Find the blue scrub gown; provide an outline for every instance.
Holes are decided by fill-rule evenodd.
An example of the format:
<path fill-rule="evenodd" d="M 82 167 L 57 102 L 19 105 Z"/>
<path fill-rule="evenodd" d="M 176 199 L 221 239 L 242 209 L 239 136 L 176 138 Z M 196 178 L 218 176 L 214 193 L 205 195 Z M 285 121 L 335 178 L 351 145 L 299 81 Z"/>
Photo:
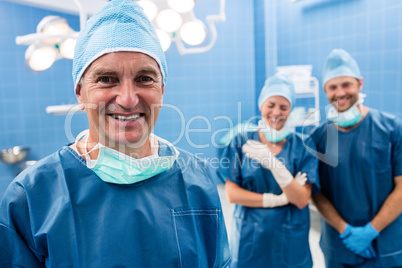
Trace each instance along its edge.
<path fill-rule="evenodd" d="M 68 146 L 42 160 L 36 165 L 22 172 L 9 186 L 1 203 L 0 212 L 0 267 L 45 267 L 151 267 L 227 267 L 230 261 L 230 256 L 225 226 L 218 193 L 205 162 L 183 151 L 170 169 L 154 177 L 138 183 L 127 185 L 105 183 L 91 170 L 87 168 L 84 160 Z M 172 149 L 161 144 L 159 155 L 170 155 L 175 154 Z"/>
<path fill-rule="evenodd" d="M 378 212 L 386 199 L 394 188 L 393 176 L 402 175 L 402 123 L 394 116 L 380 112 L 374 109 L 370 109 L 367 115 L 356 128 L 348 132 L 339 132 L 333 123 L 326 122 L 321 125 L 311 134 L 319 153 L 323 153 L 319 166 L 319 171 L 321 191 L 332 203 L 345 221 L 354 226 L 362 226 L 371 221 Z M 325 256 L 334 261 L 347 264 L 357 264 L 365 262 L 369 265 L 388 267 L 402 265 L 402 215 L 381 232 L 379 237 L 374 240 L 373 245 L 378 257 L 372 260 L 368 261 L 354 254 L 344 246 L 337 231 L 324 221 L 322 225 L 322 235 L 320 244 Z"/>
<path fill-rule="evenodd" d="M 310 227 L 309 211 L 307 207 L 301 210 L 291 204 L 275 208 L 251 208 L 236 204 L 234 214 L 230 240 L 232 260 L 232 267 L 245 267 L 249 268 L 268 267 L 280 268 L 285 267 L 312 267 L 312 260 L 308 241 L 309 225 Z M 259 141 L 258 132 L 254 131 L 238 135 L 232 139 L 231 143 L 224 151 L 222 157 L 222 163 L 229 162 L 230 164 L 222 166 L 220 170 L 221 174 L 244 189 L 259 193 L 271 193 L 279 195 L 282 191 L 269 170 L 264 168 L 257 162 L 246 157 L 242 152 L 242 146 L 249 139 Z M 313 144 L 310 140 L 303 141 L 299 135 L 292 133 L 287 139 L 283 149 L 277 156 L 285 165 L 288 170 L 295 176 L 299 171 L 307 173 L 308 183 L 313 184 L 312 191 L 318 193 L 318 181 L 317 174 L 318 160 L 304 149 L 304 143 L 314 148 Z"/>

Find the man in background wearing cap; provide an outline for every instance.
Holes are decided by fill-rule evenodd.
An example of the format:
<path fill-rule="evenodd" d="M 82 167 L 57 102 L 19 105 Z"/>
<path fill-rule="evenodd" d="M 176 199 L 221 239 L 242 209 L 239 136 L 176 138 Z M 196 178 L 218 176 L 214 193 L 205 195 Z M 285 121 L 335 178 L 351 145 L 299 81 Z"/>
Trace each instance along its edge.
<path fill-rule="evenodd" d="M 361 93 L 363 82 L 357 62 L 343 49 L 335 49 L 329 55 L 324 66 L 323 83 L 326 94 L 333 108 L 329 109 L 327 116 L 328 120 L 315 129 L 312 135 L 320 157 L 319 170 L 321 192 L 313 196 L 313 200 L 324 219 L 320 244 L 324 254 L 327 268 L 348 267 L 402 267 L 402 124 L 400 120 L 393 116 L 362 105 L 364 97 Z"/>
<path fill-rule="evenodd" d="M 188 153 L 177 149 L 170 143 L 152 134 L 162 102 L 167 76 L 165 57 L 154 29 L 139 5 L 130 0 L 116 0 L 110 2 L 87 22 L 78 39 L 73 64 L 73 76 L 76 93 L 80 107 L 86 110 L 90 129 L 80 134 L 75 143 L 61 149 L 20 174 L 7 189 L 0 206 L 0 267 L 199 267 L 227 267 L 230 261 L 226 231 L 217 190 L 205 162 Z"/>

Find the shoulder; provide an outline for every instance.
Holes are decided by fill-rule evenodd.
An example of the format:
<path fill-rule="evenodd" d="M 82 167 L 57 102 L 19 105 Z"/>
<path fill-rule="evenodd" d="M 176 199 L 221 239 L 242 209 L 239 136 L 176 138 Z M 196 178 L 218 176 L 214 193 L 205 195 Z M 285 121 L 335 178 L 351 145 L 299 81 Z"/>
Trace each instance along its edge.
<path fill-rule="evenodd" d="M 317 126 L 317 127 L 313 129 L 311 133 L 308 135 L 311 140 L 315 143 L 317 143 L 324 137 L 325 137 L 327 129 L 329 124 L 333 124 L 327 120 L 326 120 L 322 122 Z"/>
<path fill-rule="evenodd" d="M 397 141 L 402 135 L 402 123 L 401 119 L 394 115 L 371 108 L 370 109 L 367 115 L 368 119 L 368 123 L 366 125 L 369 131 L 373 131 L 373 132 L 381 134 L 381 136 L 388 137 L 392 140 Z"/>
<path fill-rule="evenodd" d="M 294 153 L 298 155 L 302 155 L 306 153 L 307 151 L 310 152 L 314 152 L 316 151 L 316 147 L 311 137 L 311 136 L 298 133 L 292 133 L 288 138 L 288 142 L 290 142 L 291 149 Z"/>
<path fill-rule="evenodd" d="M 233 137 L 230 141 L 228 145 L 227 145 L 223 148 L 224 154 L 227 153 L 232 153 L 235 151 L 239 152 L 241 151 L 241 147 L 248 141 L 246 140 L 255 140 L 259 141 L 258 134 L 258 130 L 254 130 L 256 131 L 251 131 L 243 132 L 239 133 Z"/>
<path fill-rule="evenodd" d="M 182 175 L 184 181 L 189 184 L 193 185 L 197 185 L 203 187 L 208 187 L 208 189 L 214 189 L 215 185 L 221 181 L 217 172 L 217 168 L 213 165 L 220 165 L 219 159 L 215 159 L 219 162 L 217 163 L 211 159 L 202 158 L 194 154 L 179 148 L 176 148 L 180 153 L 175 163 L 176 167 Z"/>
<path fill-rule="evenodd" d="M 311 135 L 305 134 L 303 134 L 295 132 L 296 133 L 292 133 L 291 138 L 292 143 L 296 144 L 294 145 L 299 147 L 301 146 L 305 146 L 307 144 L 311 146 L 313 146 L 313 141 Z"/>
<path fill-rule="evenodd" d="M 23 171 L 12 181 L 6 191 L 5 196 L 7 195 L 9 191 L 14 191 L 18 189 L 29 192 L 33 190 L 36 191 L 45 191 L 52 187 L 44 187 L 43 183 L 48 183 L 54 180 L 60 173 L 60 169 L 69 169 L 72 162 L 67 160 L 74 158 L 73 154 L 65 147 L 56 152 L 40 160 L 36 163 Z M 9 188 L 15 188 L 13 190 Z"/>
<path fill-rule="evenodd" d="M 402 123 L 401 119 L 394 115 L 384 112 L 371 108 L 370 109 L 368 113 L 368 114 L 376 125 L 381 125 L 385 127 L 400 127 L 402 124 Z"/>
<path fill-rule="evenodd" d="M 232 141 L 236 144 L 240 146 L 241 146 L 247 142 L 247 140 L 255 140 L 259 141 L 259 134 L 258 130 L 252 130 L 254 131 L 249 131 L 240 133 L 235 136 Z"/>
<path fill-rule="evenodd" d="M 176 161 L 179 165 L 182 170 L 184 170 L 190 168 L 194 170 L 194 169 L 198 169 L 204 173 L 210 171 L 208 171 L 209 165 L 207 160 L 200 157 L 195 154 L 189 152 L 185 150 L 180 148 L 176 148 L 179 152 L 180 153 Z"/>

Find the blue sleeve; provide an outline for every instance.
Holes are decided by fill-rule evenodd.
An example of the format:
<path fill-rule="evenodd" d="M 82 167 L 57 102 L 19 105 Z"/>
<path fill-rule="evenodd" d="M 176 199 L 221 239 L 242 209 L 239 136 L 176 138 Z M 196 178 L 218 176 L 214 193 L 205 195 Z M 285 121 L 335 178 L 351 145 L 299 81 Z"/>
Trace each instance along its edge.
<path fill-rule="evenodd" d="M 395 128 L 393 132 L 392 139 L 392 160 L 393 176 L 401 176 L 402 174 L 402 121 L 398 119 L 397 118 Z"/>
<path fill-rule="evenodd" d="M 313 184 L 312 185 L 312 195 L 318 194 L 319 192 L 319 186 L 318 163 L 318 159 L 316 155 L 316 147 L 312 139 L 312 138 L 309 137 L 303 141 L 304 150 L 303 151 L 303 155 L 302 153 L 301 159 L 299 171 L 300 171 L 307 174 L 307 183 Z"/>
<path fill-rule="evenodd" d="M 8 187 L 8 188 L 0 204 L 0 267 L 45 267 L 43 254 L 39 253 L 34 249 L 29 218 L 28 207 L 25 191 L 22 186 L 15 182 Z"/>
<path fill-rule="evenodd" d="M 230 144 L 225 148 L 221 156 L 220 162 L 219 173 L 223 178 L 228 179 L 237 184 L 241 185 L 242 180 L 241 175 L 241 166 L 240 166 L 242 159 L 242 144 L 241 139 L 242 141 L 241 133 L 231 140 Z"/>

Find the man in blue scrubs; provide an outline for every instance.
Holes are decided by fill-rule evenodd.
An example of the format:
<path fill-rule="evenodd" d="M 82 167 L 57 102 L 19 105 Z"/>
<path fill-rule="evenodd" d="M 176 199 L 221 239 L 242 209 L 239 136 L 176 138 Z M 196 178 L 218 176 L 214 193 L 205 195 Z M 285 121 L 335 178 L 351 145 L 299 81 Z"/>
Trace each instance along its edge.
<path fill-rule="evenodd" d="M 328 120 L 322 124 L 313 132 L 312 137 L 315 143 L 320 157 L 319 172 L 321 192 L 313 197 L 314 202 L 325 220 L 322 226 L 322 235 L 320 244 L 324 254 L 327 268 L 346 267 L 402 267 L 402 122 L 394 116 L 362 105 L 365 97 L 361 93 L 363 82 L 357 62 L 343 49 L 335 49 L 329 55 L 324 66 L 323 81 L 325 92 L 332 106 L 327 115 Z"/>
<path fill-rule="evenodd" d="M 226 231 L 218 194 L 214 182 L 205 162 L 188 153 L 178 149 L 168 142 L 152 134 L 162 102 L 167 76 L 165 57 L 154 29 L 139 5 L 130 0 L 115 0 L 108 3 L 101 11 L 90 18 L 78 38 L 73 65 L 73 76 L 76 93 L 80 107 L 86 111 L 90 128 L 77 137 L 76 142 L 43 159 L 36 165 L 22 172 L 9 186 L 0 205 L 0 267 L 190 267 L 228 267 L 230 260 Z"/>

